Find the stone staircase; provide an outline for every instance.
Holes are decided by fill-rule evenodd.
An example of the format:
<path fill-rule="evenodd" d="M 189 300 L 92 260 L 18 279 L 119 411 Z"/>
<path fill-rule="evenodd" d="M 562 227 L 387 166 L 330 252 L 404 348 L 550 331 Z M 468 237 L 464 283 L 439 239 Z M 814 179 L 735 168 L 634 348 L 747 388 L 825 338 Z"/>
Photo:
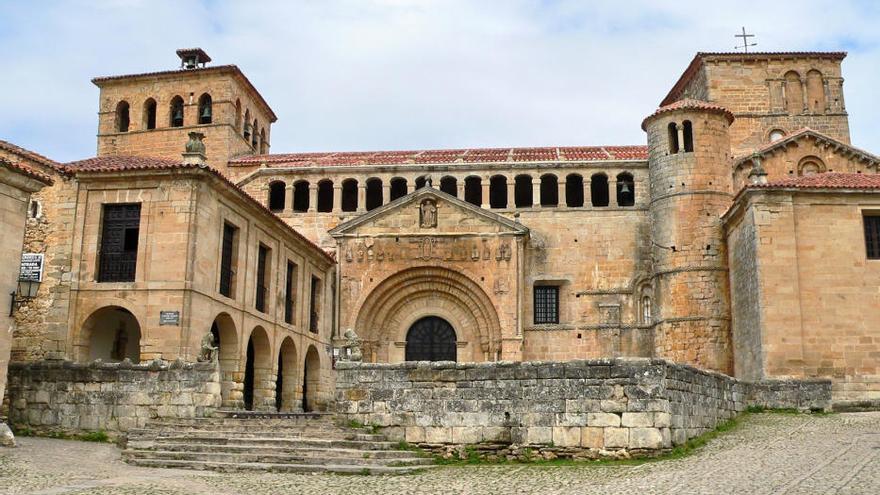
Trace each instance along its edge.
<path fill-rule="evenodd" d="M 338 424 L 335 415 L 323 413 L 260 413 L 236 411 L 218 411 L 213 417 L 191 419 L 157 420 L 148 423 L 144 428 L 129 431 L 124 443 L 123 460 L 129 464 L 152 467 L 182 468 L 231 472 L 255 471 L 278 472 L 327 472 L 357 474 L 405 474 L 434 466 L 432 459 L 421 452 L 401 449 L 397 443 L 388 441 L 384 435 L 364 428 L 354 428 Z"/>

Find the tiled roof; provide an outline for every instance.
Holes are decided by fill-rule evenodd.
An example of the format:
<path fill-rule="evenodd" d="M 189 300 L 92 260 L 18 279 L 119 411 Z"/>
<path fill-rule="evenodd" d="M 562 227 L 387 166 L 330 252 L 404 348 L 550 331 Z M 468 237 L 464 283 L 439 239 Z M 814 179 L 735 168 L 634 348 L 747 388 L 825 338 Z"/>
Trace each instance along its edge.
<path fill-rule="evenodd" d="M 50 177 L 21 163 L 14 163 L 0 157 L 0 166 L 7 168 L 13 171 L 39 181 L 47 185 L 52 185 L 53 181 Z"/>
<path fill-rule="evenodd" d="M 723 114 L 728 118 L 728 123 L 732 123 L 734 119 L 732 112 L 723 106 L 701 100 L 689 99 L 683 99 L 661 107 L 644 119 L 641 126 L 643 130 L 646 130 L 646 125 L 647 121 L 659 115 L 678 110 L 694 110 L 709 111 Z"/>
<path fill-rule="evenodd" d="M 8 152 L 36 162 L 60 173 L 65 173 L 63 165 L 53 160 L 35 152 L 26 149 L 6 141 L 0 140 L 0 149 L 4 150 Z"/>
<path fill-rule="evenodd" d="M 660 104 L 662 106 L 670 104 L 679 98 L 684 89 L 696 75 L 702 66 L 704 61 L 708 59 L 732 59 L 745 60 L 768 59 L 803 58 L 828 58 L 840 60 L 846 57 L 847 52 L 752 52 L 748 53 L 726 52 L 698 52 L 689 65 Z"/>
<path fill-rule="evenodd" d="M 272 109 L 250 81 L 236 65 L 229 64 L 209 67 L 201 67 L 193 69 L 178 69 L 141 73 L 110 76 L 102 76 L 93 78 L 91 82 L 100 88 L 104 82 L 108 82 L 145 77 L 159 77 L 171 75 L 198 74 L 202 74 L 216 72 L 230 72 L 240 77 L 246 86 L 255 96 L 258 101 L 265 109 L 270 116 L 272 122 L 277 121 L 277 117 Z"/>
<path fill-rule="evenodd" d="M 493 163 L 560 162 L 634 160 L 647 160 L 647 146 L 587 146 L 583 147 L 498 148 L 426 150 L 343 152 L 271 154 L 267 155 L 249 155 L 230 160 L 230 166 L 247 166 L 265 163 L 271 167 L 345 166 L 411 164 Z"/>
<path fill-rule="evenodd" d="M 771 181 L 766 184 L 757 184 L 749 185 L 748 188 L 757 189 L 786 189 L 790 188 L 799 189 L 843 189 L 866 190 L 880 190 L 880 174 L 841 173 L 835 172 L 828 172 L 805 176 L 788 178 Z"/>
<path fill-rule="evenodd" d="M 120 155 L 122 156 L 101 156 L 72 162 L 65 164 L 72 173 L 84 172 L 93 173 L 131 171 L 158 170 L 191 169 L 202 169 L 215 176 L 250 203 L 256 206 L 270 216 L 304 242 L 313 247 L 326 258 L 333 262 L 334 258 L 316 244 L 301 234 L 295 229 L 287 224 L 261 202 L 254 198 L 240 187 L 232 182 L 221 173 L 208 166 L 202 166 L 195 164 L 188 164 L 168 159 Z"/>
<path fill-rule="evenodd" d="M 861 161 L 865 161 L 874 166 L 880 165 L 880 157 L 879 157 L 861 149 L 845 143 L 807 127 L 795 131 L 781 139 L 768 143 L 748 154 L 738 157 L 733 164 L 735 168 L 749 161 L 753 156 L 757 155 L 763 158 L 768 154 L 780 149 L 785 149 L 790 143 L 805 138 L 811 138 L 824 145 L 832 148 L 836 151 L 848 154 L 857 158 Z"/>

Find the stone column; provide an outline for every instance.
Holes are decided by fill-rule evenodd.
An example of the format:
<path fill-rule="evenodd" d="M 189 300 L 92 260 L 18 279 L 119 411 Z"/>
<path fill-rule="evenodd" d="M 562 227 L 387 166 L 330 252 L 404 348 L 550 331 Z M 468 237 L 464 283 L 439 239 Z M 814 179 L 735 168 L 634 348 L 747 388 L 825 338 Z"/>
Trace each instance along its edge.
<path fill-rule="evenodd" d="M 341 184 L 333 184 L 333 191 L 334 192 L 333 199 L 333 205 L 332 212 L 341 212 L 342 192 L 342 188 Z"/>
<path fill-rule="evenodd" d="M 464 179 L 458 180 L 458 178 L 456 183 L 457 191 L 457 197 L 462 200 L 466 199 L 465 198 L 465 181 Z"/>
<path fill-rule="evenodd" d="M 676 124 L 676 127 L 678 139 L 678 152 L 680 153 L 684 152 L 685 146 L 684 136 L 683 132 L 684 128 L 683 124 Z M 609 181 L 610 183 L 610 178 Z"/>
<path fill-rule="evenodd" d="M 566 180 L 561 180 L 557 179 L 557 187 L 558 207 L 567 207 Z"/>
<path fill-rule="evenodd" d="M 609 207 L 618 207 L 617 196 L 617 181 L 616 177 L 609 177 L 608 182 Z"/>
<path fill-rule="evenodd" d="M 408 180 L 407 183 L 407 194 L 409 194 L 415 191 L 416 189 L 416 178 L 411 179 L 413 180 Z"/>
<path fill-rule="evenodd" d="M 533 179 L 532 184 L 532 206 L 536 207 L 541 205 L 541 179 L 539 178 L 536 180 Z"/>
<path fill-rule="evenodd" d="M 293 207 L 293 195 L 294 187 L 291 185 L 286 185 L 285 190 L 285 198 L 284 211 L 292 211 Z"/>
<path fill-rule="evenodd" d="M 309 203 L 307 211 L 310 212 L 315 212 L 317 209 L 317 196 L 318 188 L 317 184 L 309 184 Z"/>
<path fill-rule="evenodd" d="M 357 212 L 362 212 L 366 211 L 365 205 L 366 199 L 366 183 L 359 180 L 357 188 Z"/>
<path fill-rule="evenodd" d="M 482 192 L 482 203 L 481 207 L 485 209 L 490 209 L 490 180 L 488 177 L 484 177 L 481 182 Z"/>
<path fill-rule="evenodd" d="M 805 77 L 801 79 L 802 92 L 803 106 L 803 113 L 808 113 L 809 109 L 809 100 L 807 92 L 807 83 Z"/>
<path fill-rule="evenodd" d="M 506 208 L 511 208 L 515 207 L 515 180 L 511 180 L 509 177 L 505 177 L 506 183 L 507 195 L 507 199 Z"/>
<path fill-rule="evenodd" d="M 831 95 L 830 90 L 829 83 L 828 79 L 823 76 L 822 82 L 823 84 L 824 103 L 825 103 L 824 109 L 823 109 L 825 113 L 829 113 L 831 110 Z"/>
<path fill-rule="evenodd" d="M 591 178 L 584 178 L 583 184 L 584 194 L 583 192 L 584 202 L 584 207 L 592 206 L 591 189 Z"/>
<path fill-rule="evenodd" d="M 391 189 L 390 182 L 384 183 L 386 182 L 383 182 L 382 187 L 382 204 L 388 204 L 390 201 L 390 191 Z"/>

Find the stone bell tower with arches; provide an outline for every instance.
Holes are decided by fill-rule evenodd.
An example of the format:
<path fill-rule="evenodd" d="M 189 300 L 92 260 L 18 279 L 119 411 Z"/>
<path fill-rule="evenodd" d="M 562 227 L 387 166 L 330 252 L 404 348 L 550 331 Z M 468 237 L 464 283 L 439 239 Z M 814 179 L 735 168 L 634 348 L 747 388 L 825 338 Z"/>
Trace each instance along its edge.
<path fill-rule="evenodd" d="M 701 101 L 687 99 L 662 107 L 643 121 L 642 127 L 647 133 L 651 195 L 650 215 L 653 271 L 657 317 L 654 336 L 654 352 L 656 356 L 728 373 L 733 369 L 730 336 L 730 302 L 727 257 L 721 220 L 733 197 L 729 129 L 735 117 L 724 107 Z"/>
<path fill-rule="evenodd" d="M 226 173 L 229 160 L 243 156 L 269 154 L 271 126 L 277 119 L 271 108 L 239 68 L 234 65 L 208 66 L 211 59 L 201 48 L 177 49 L 181 67 L 172 70 L 94 78 L 92 82 L 100 88 L 97 156 L 126 155 L 173 159 L 180 158 L 180 143 L 185 142 L 190 131 L 204 134 L 207 161 L 210 166 Z"/>

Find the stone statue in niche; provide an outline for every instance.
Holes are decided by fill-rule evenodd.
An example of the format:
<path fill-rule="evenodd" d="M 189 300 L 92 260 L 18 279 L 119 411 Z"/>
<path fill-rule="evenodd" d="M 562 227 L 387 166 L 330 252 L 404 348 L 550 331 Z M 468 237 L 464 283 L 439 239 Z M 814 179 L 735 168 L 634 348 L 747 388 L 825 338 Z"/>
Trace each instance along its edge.
<path fill-rule="evenodd" d="M 424 199 L 420 205 L 420 228 L 435 228 L 437 225 L 437 209 L 435 201 L 432 199 Z"/>
<path fill-rule="evenodd" d="M 216 362 L 218 358 L 217 353 L 218 350 L 213 333 L 209 332 L 206 333 L 201 342 L 201 348 L 200 353 L 197 359 L 198 362 Z"/>
<path fill-rule="evenodd" d="M 503 294 L 508 292 L 509 288 L 508 283 L 506 279 L 497 279 L 494 284 L 494 292 L 497 294 Z"/>

